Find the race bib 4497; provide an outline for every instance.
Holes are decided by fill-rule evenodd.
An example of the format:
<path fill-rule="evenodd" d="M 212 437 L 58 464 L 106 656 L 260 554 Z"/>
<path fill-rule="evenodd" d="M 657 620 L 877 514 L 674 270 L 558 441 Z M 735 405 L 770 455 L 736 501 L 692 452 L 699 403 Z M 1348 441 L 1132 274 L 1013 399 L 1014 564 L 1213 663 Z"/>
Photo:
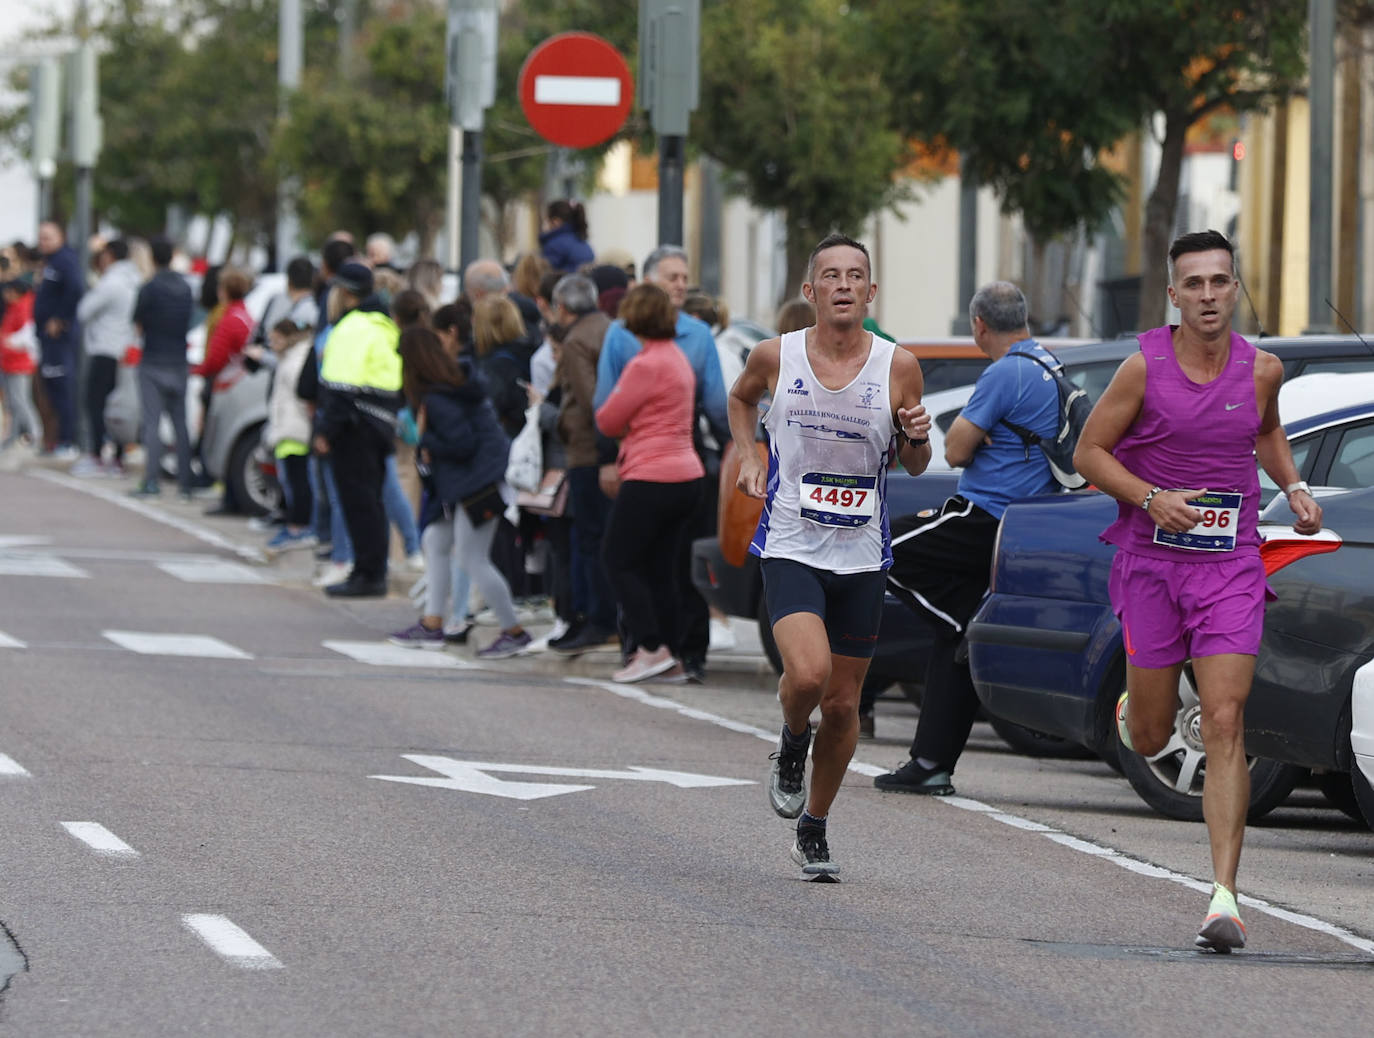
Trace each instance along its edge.
<path fill-rule="evenodd" d="M 875 513 L 877 500 L 877 477 L 811 472 L 802 475 L 800 483 L 800 517 L 829 526 L 857 527 L 865 525 Z"/>

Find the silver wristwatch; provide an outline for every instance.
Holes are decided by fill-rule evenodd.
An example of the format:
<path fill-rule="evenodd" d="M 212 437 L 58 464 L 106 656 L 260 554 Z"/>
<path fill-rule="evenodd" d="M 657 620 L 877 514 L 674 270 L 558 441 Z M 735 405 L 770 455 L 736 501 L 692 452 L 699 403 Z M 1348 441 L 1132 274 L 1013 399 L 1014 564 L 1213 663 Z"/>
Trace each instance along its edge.
<path fill-rule="evenodd" d="M 1284 489 L 1285 496 L 1291 496 L 1292 493 L 1299 491 L 1306 493 L 1312 497 L 1310 485 L 1305 481 L 1300 480 L 1286 486 Z"/>
<path fill-rule="evenodd" d="M 1156 495 L 1164 491 L 1158 486 L 1154 486 L 1149 491 L 1145 497 L 1141 505 L 1142 509 L 1148 512 L 1151 502 Z"/>

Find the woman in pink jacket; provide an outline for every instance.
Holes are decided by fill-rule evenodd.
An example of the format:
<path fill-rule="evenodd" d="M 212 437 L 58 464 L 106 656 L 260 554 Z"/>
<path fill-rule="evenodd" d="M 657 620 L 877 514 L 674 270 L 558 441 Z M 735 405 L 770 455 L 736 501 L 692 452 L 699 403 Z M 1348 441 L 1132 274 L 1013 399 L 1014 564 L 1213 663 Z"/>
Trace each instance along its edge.
<path fill-rule="evenodd" d="M 620 314 L 626 328 L 640 339 L 642 351 L 629 361 L 611 394 L 595 414 L 600 432 L 621 439 L 618 464 L 621 481 L 603 540 L 603 563 L 637 650 L 613 679 L 620 682 L 634 682 L 665 674 L 664 681 L 682 677 L 675 654 L 680 629 L 675 559 L 702 490 L 704 468 L 694 448 L 695 378 L 688 360 L 674 341 L 676 312 L 666 292 L 648 283 L 634 287 L 622 300 Z"/>

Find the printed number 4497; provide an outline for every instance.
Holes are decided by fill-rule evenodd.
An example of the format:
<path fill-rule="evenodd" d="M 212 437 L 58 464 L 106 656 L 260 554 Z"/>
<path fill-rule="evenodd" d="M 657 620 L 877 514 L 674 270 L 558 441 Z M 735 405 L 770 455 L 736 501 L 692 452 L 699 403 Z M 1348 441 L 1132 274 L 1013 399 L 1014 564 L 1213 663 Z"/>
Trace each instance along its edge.
<path fill-rule="evenodd" d="M 810 494 L 809 498 L 818 503 L 836 505 L 847 508 L 861 506 L 866 499 L 867 491 L 862 489 L 856 490 L 832 488 L 827 491 L 818 485 Z"/>

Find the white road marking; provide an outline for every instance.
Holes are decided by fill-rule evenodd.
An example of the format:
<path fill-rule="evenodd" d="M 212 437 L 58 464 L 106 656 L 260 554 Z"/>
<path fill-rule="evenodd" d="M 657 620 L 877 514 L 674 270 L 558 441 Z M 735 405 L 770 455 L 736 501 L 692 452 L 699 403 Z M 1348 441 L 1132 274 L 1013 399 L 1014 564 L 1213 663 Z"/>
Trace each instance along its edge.
<path fill-rule="evenodd" d="M 458 669 L 470 667 L 469 663 L 447 653 L 418 650 L 382 642 L 368 641 L 328 640 L 321 643 L 324 647 L 359 662 L 373 666 L 390 667 L 408 667 Z"/>
<path fill-rule="evenodd" d="M 156 567 L 171 576 L 188 583 L 269 584 L 273 582 L 256 569 L 242 564 L 214 558 L 155 562 Z"/>
<path fill-rule="evenodd" d="M 0 648 L 22 649 L 27 647 L 26 643 L 5 633 L 0 630 Z"/>
<path fill-rule="evenodd" d="M 199 524 L 168 513 L 148 502 L 128 497 L 126 494 L 58 473 L 40 469 L 32 471 L 31 475 L 70 489 L 90 495 L 175 529 L 216 548 L 227 551 L 251 562 L 266 562 L 266 555 L 254 547 L 238 545 L 215 531 Z"/>
<path fill-rule="evenodd" d="M 936 799 L 945 806 L 986 815 L 993 820 L 1049 839 L 1063 846 L 1111 863 L 1142 876 L 1174 882 L 1200 893 L 1210 893 L 1212 882 L 1191 877 L 1058 830 L 1050 826 L 1006 812 L 994 806 L 966 797 L 950 796 Z M 659 696 L 652 695 L 638 688 L 594 679 L 563 678 L 566 683 L 602 689 L 620 697 L 660 709 L 667 709 L 686 717 L 707 722 L 734 732 L 752 735 L 773 745 L 778 739 L 778 733 L 739 722 Z M 1363 937 L 1344 927 L 1312 916 L 1275 906 L 1257 897 L 1241 894 L 1238 898 L 1240 903 L 1261 913 L 1331 937 L 1374 957 L 1374 940 Z M 849 765 L 849 770 L 866 775 L 885 774 L 888 769 L 855 761 Z"/>
<path fill-rule="evenodd" d="M 534 93 L 535 104 L 554 104 L 584 106 L 615 107 L 621 103 L 621 80 L 617 77 L 573 76 L 539 75 L 535 77 Z"/>
<path fill-rule="evenodd" d="M 29 547 L 50 544 L 52 538 L 44 536 L 14 535 L 2 535 L 0 539 L 0 550 L 19 547 Z"/>
<path fill-rule="evenodd" d="M 17 777 L 31 777 L 29 772 L 10 757 L 0 752 L 0 776 Z"/>
<path fill-rule="evenodd" d="M 18 553 L 10 553 L 0 552 L 0 575 L 58 578 L 89 578 L 88 573 L 53 555 L 36 554 L 28 552 Z"/>
<path fill-rule="evenodd" d="M 229 659 L 253 659 L 251 655 L 212 636 L 188 634 L 172 634 L 107 630 L 102 632 L 103 637 L 126 649 L 140 654 Z"/>
<path fill-rule="evenodd" d="M 182 918 L 185 925 L 195 933 L 214 951 L 232 964 L 251 969 L 279 969 L 284 967 L 280 961 L 239 927 L 225 916 L 213 914 L 185 914 Z"/>
<path fill-rule="evenodd" d="M 626 770 L 588 769 L 456 760 L 449 757 L 405 754 L 402 758 L 439 773 L 445 778 L 375 775 L 369 777 L 386 781 L 449 789 L 524 801 L 589 790 L 596 787 L 587 785 L 568 785 L 522 782 L 507 782 L 493 777 L 489 772 L 640 781 L 664 782 L 679 788 L 698 788 L 755 784 L 750 780 L 745 780 L 632 766 Z"/>
<path fill-rule="evenodd" d="M 115 858 L 130 858 L 139 856 L 137 851 L 100 824 L 92 822 L 62 822 L 61 825 L 75 838 L 81 841 L 103 856 Z"/>

